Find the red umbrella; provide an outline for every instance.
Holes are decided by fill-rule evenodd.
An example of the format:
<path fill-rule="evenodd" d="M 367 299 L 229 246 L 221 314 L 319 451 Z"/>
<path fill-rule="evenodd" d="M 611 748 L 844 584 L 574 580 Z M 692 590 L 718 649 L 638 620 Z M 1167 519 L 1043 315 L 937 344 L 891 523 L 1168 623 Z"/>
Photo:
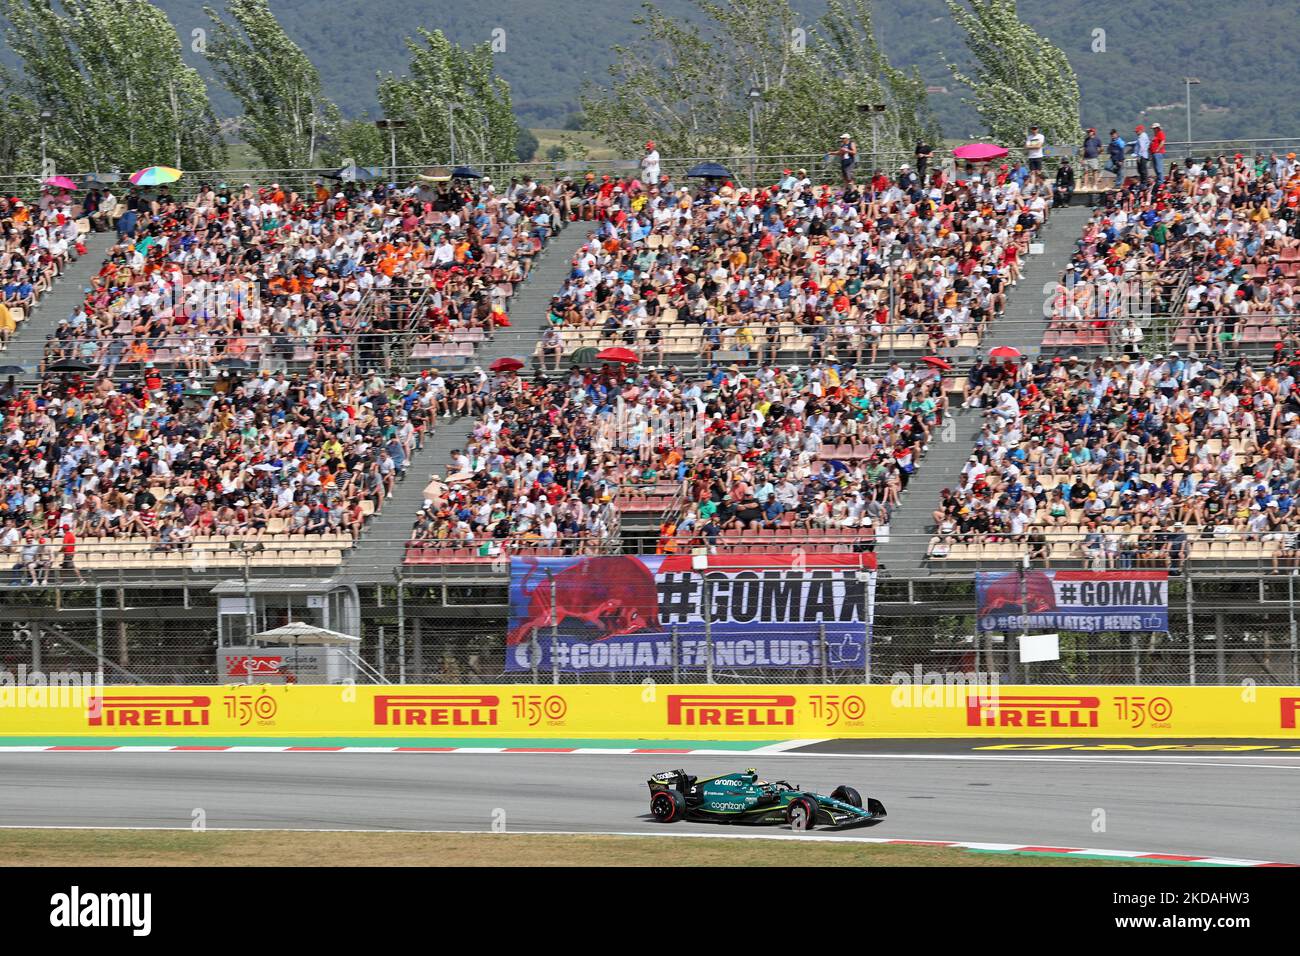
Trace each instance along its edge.
<path fill-rule="evenodd" d="M 948 371 L 953 369 L 952 364 L 946 360 L 938 356 L 924 356 L 921 361 L 937 369 Z"/>
<path fill-rule="evenodd" d="M 998 159 L 1005 158 L 1008 154 L 1008 149 L 994 144 L 982 143 L 973 143 L 954 148 L 953 153 L 956 158 L 977 162 L 986 162 Z"/>
<path fill-rule="evenodd" d="M 638 355 L 631 350 L 623 347 L 612 347 L 601 350 L 596 356 L 597 360 L 614 362 L 628 364 L 637 364 L 640 360 Z"/>
<path fill-rule="evenodd" d="M 993 348 L 989 353 L 989 358 L 1008 359 L 1014 359 L 1022 357 L 1022 353 L 1017 348 L 1006 346 Z"/>
<path fill-rule="evenodd" d="M 521 370 L 524 366 L 524 362 L 516 358 L 508 357 L 504 357 L 496 360 L 490 365 L 490 370 L 494 372 L 511 372 Z"/>

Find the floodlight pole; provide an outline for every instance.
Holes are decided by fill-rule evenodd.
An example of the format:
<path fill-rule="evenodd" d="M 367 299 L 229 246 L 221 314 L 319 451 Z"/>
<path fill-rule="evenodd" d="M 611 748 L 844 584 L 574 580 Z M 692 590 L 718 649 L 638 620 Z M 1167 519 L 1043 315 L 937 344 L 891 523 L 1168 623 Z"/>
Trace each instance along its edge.
<path fill-rule="evenodd" d="M 763 91 L 756 86 L 752 86 L 748 91 L 747 95 L 749 102 L 748 119 L 749 125 L 750 187 L 754 188 L 757 178 L 757 159 L 755 139 L 755 118 L 758 107 L 763 97 Z"/>
<path fill-rule="evenodd" d="M 447 110 L 450 147 L 450 163 L 454 168 L 456 165 L 456 140 L 454 122 L 454 113 L 459 105 L 453 102 L 448 102 Z"/>
<path fill-rule="evenodd" d="M 1198 78 L 1184 77 L 1186 97 L 1186 122 L 1187 154 L 1190 159 L 1193 153 L 1192 140 L 1191 88 L 1192 85 L 1200 85 L 1201 81 Z"/>

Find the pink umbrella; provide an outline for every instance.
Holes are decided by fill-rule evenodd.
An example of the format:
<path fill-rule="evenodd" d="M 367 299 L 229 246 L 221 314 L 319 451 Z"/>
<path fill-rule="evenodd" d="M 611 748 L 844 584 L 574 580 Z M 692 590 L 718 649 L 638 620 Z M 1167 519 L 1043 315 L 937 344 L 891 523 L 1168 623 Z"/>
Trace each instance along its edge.
<path fill-rule="evenodd" d="M 62 189 L 72 191 L 78 188 L 76 182 L 65 176 L 54 176 L 45 180 L 44 184 L 58 189 Z"/>
<path fill-rule="evenodd" d="M 953 153 L 956 158 L 976 162 L 984 162 L 1002 159 L 1008 155 L 1008 149 L 994 144 L 984 143 L 972 143 L 954 149 Z"/>

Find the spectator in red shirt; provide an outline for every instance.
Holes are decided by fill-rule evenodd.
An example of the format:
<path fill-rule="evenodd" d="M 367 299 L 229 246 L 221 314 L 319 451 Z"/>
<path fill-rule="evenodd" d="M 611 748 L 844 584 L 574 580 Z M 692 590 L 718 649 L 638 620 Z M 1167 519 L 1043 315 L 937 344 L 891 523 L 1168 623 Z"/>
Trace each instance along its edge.
<path fill-rule="evenodd" d="M 80 571 L 75 565 L 76 538 L 73 530 L 70 526 L 65 528 L 62 538 L 62 560 L 61 567 L 62 571 L 75 573 L 79 584 L 84 583 L 84 579 Z"/>
<path fill-rule="evenodd" d="M 1164 177 L 1164 162 L 1166 151 L 1166 135 L 1163 130 L 1160 123 L 1153 123 L 1154 132 L 1150 146 L 1150 153 L 1154 168 L 1155 178 L 1157 187 L 1162 184 Z"/>

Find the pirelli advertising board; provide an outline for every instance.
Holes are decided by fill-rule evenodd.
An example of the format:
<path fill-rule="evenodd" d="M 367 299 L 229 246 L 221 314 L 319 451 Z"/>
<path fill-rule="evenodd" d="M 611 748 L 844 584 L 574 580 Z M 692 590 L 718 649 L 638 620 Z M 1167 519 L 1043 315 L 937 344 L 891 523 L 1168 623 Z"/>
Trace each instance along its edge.
<path fill-rule="evenodd" d="M 698 740 L 770 740 L 845 737 L 1300 737 L 1300 687 L 1035 686 L 877 685 L 869 687 L 804 685 L 643 685 L 496 685 L 375 687 L 305 686 L 46 688 L 0 687 L 0 738 L 193 738 L 218 737 L 462 739 L 495 738 Z"/>

